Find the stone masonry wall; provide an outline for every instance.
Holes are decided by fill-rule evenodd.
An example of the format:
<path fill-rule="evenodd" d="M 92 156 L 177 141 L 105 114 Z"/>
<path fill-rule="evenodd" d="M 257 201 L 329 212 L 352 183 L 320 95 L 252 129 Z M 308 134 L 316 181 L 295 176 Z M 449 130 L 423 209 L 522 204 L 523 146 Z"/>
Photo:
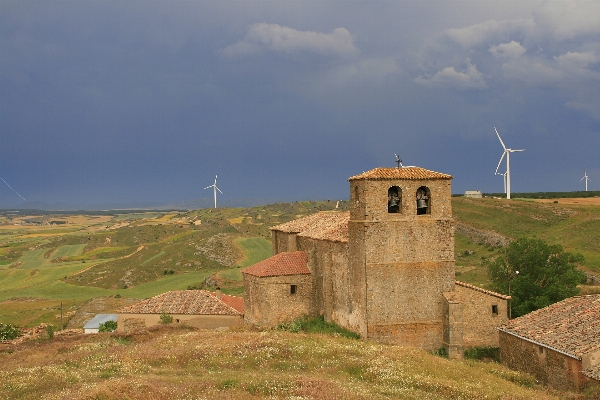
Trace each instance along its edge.
<path fill-rule="evenodd" d="M 381 341 L 434 350 L 443 346 L 444 301 L 442 293 L 452 291 L 454 287 L 454 242 L 450 198 L 450 181 L 446 179 L 428 180 L 388 180 L 351 181 L 351 200 L 353 207 L 349 224 L 350 272 L 356 274 L 364 274 L 364 283 L 366 288 L 365 313 L 368 337 Z M 388 190 L 393 185 L 401 188 L 402 204 L 400 213 L 387 213 Z M 417 216 L 416 190 L 425 185 L 430 191 L 428 214 Z M 362 284 L 360 279 L 350 280 L 357 285 Z"/>
<path fill-rule="evenodd" d="M 454 289 L 458 294 L 463 305 L 463 346 L 466 348 L 477 346 L 484 346 L 499 347 L 499 337 L 497 327 L 508 321 L 508 300 L 457 284 Z M 492 306 L 496 306 L 497 313 L 493 312 Z"/>
<path fill-rule="evenodd" d="M 228 327 L 243 325 L 243 316 L 227 315 L 201 315 L 179 314 L 168 314 L 173 318 L 172 325 L 181 324 L 204 329 L 213 329 L 223 327 Z M 118 324 L 117 331 L 126 332 L 146 327 L 157 325 L 160 323 L 160 314 L 119 314 L 119 322 L 123 320 L 122 324 Z"/>
<path fill-rule="evenodd" d="M 284 252 L 293 252 L 298 250 L 297 245 L 297 235 L 294 233 L 289 233 L 278 231 L 271 231 L 272 239 L 272 250 L 274 255 Z"/>
<path fill-rule="evenodd" d="M 313 281 L 315 296 L 315 313 L 323 315 L 326 321 L 333 322 L 345 327 L 349 328 L 348 316 L 353 306 L 349 300 L 349 289 L 350 285 L 348 271 L 348 243 L 312 239 L 305 237 L 298 237 L 299 248 L 307 253 L 309 262 L 308 263 Z"/>
<path fill-rule="evenodd" d="M 501 363 L 509 368 L 531 374 L 540 382 L 561 390 L 570 390 L 580 388 L 587 378 L 580 373 L 582 369 L 581 361 L 552 350 L 524 340 L 500 330 L 499 335 L 499 342 L 501 350 Z"/>
<path fill-rule="evenodd" d="M 306 315 L 315 316 L 314 307 L 314 291 L 310 275 L 293 275 L 270 277 L 260 277 L 244 274 L 244 289 L 245 323 L 265 326 L 275 326 L 282 322 L 291 321 L 300 316 Z M 291 294 L 290 285 L 296 285 L 296 294 Z"/>

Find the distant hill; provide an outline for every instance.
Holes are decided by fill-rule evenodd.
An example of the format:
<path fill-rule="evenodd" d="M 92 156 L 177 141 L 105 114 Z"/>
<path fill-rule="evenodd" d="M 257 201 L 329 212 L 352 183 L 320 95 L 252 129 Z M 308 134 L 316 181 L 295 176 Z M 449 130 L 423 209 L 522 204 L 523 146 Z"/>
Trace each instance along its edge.
<path fill-rule="evenodd" d="M 30 201 L 24 202 L 10 206 L 0 206 L 0 210 L 5 211 L 12 210 L 24 211 L 57 212 L 78 212 L 120 210 L 130 210 L 134 211 L 145 210 L 193 210 L 214 207 L 214 198 L 198 198 L 200 199 L 189 200 L 173 203 L 147 202 L 107 203 L 91 204 L 53 203 L 47 203 L 39 201 Z M 285 200 L 278 198 L 238 198 L 234 199 L 218 199 L 217 205 L 221 208 L 234 207 L 251 207 L 261 205 L 273 204 Z"/>

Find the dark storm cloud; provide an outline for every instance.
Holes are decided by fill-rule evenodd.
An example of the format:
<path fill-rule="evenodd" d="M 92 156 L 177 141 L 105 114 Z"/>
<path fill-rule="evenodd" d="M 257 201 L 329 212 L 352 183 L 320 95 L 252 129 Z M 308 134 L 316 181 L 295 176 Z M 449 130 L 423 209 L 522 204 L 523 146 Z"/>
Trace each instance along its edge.
<path fill-rule="evenodd" d="M 207 2 L 50 2 L 0 1 L 0 175 L 29 200 L 89 203 L 145 200 L 171 202 L 207 196 L 202 190 L 219 174 L 219 186 L 229 198 L 258 197 L 294 199 L 347 197 L 347 177 L 374 167 L 394 165 L 393 153 L 400 153 L 406 163 L 454 174 L 454 192 L 470 189 L 502 191 L 502 179 L 493 174 L 502 149 L 492 128 L 497 126 L 508 146 L 528 149 L 511 159 L 513 191 L 581 189 L 580 179 L 586 167 L 592 190 L 600 178 L 597 153 L 600 146 L 600 100 L 597 89 L 600 78 L 600 9 L 596 2 Z M 6 187 L 0 190 L 0 205 L 18 204 L 20 199 Z"/>

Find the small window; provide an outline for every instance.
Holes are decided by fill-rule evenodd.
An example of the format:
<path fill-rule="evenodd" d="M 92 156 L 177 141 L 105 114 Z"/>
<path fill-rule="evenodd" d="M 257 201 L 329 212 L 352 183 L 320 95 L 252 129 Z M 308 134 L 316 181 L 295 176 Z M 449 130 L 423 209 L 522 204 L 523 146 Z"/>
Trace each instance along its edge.
<path fill-rule="evenodd" d="M 400 213 L 401 209 L 401 189 L 397 186 L 393 186 L 388 189 L 388 213 Z"/>
<path fill-rule="evenodd" d="M 498 306 L 496 305 L 492 305 L 492 314 L 493 314 L 497 315 L 498 313 Z"/>
<path fill-rule="evenodd" d="M 290 285 L 290 293 L 291 295 L 295 295 L 297 291 L 297 285 Z"/>
<path fill-rule="evenodd" d="M 539 346 L 539 353 L 542 354 L 544 353 L 544 348 L 541 346 Z"/>
<path fill-rule="evenodd" d="M 180 320 L 178 319 L 174 320 L 177 322 L 175 323 L 180 323 Z"/>

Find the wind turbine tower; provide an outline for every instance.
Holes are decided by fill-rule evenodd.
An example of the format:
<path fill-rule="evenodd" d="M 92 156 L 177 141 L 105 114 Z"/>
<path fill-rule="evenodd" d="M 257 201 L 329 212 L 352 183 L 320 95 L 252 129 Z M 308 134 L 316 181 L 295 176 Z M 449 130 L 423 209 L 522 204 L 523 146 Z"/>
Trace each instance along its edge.
<path fill-rule="evenodd" d="M 224 193 L 218 188 L 216 184 L 217 182 L 217 174 L 215 177 L 214 184 L 207 187 L 203 188 L 206 189 L 213 187 L 214 191 L 214 208 L 217 208 L 217 190 L 222 194 Z"/>
<path fill-rule="evenodd" d="M 587 193 L 588 189 L 588 181 L 590 180 L 588 176 L 587 177 L 587 172 L 588 171 L 584 170 L 584 176 L 580 181 L 580 182 L 584 180 L 585 178 L 585 188 L 586 188 L 585 190 Z"/>
<path fill-rule="evenodd" d="M 496 132 L 501 144 L 503 147 L 504 151 L 501 157 L 496 170 L 496 174 L 498 174 L 498 170 L 505 156 L 506 156 L 506 191 L 507 199 L 510 199 L 511 188 L 510 185 L 510 153 L 515 152 L 525 151 L 525 149 L 511 149 L 506 147 L 501 138 L 496 128 L 494 126 L 495 132 Z"/>
<path fill-rule="evenodd" d="M 496 174 L 502 176 L 503 176 L 504 190 L 505 195 L 507 192 L 507 187 L 506 182 L 507 184 L 506 179 L 507 174 L 506 172 L 502 174 Z"/>

